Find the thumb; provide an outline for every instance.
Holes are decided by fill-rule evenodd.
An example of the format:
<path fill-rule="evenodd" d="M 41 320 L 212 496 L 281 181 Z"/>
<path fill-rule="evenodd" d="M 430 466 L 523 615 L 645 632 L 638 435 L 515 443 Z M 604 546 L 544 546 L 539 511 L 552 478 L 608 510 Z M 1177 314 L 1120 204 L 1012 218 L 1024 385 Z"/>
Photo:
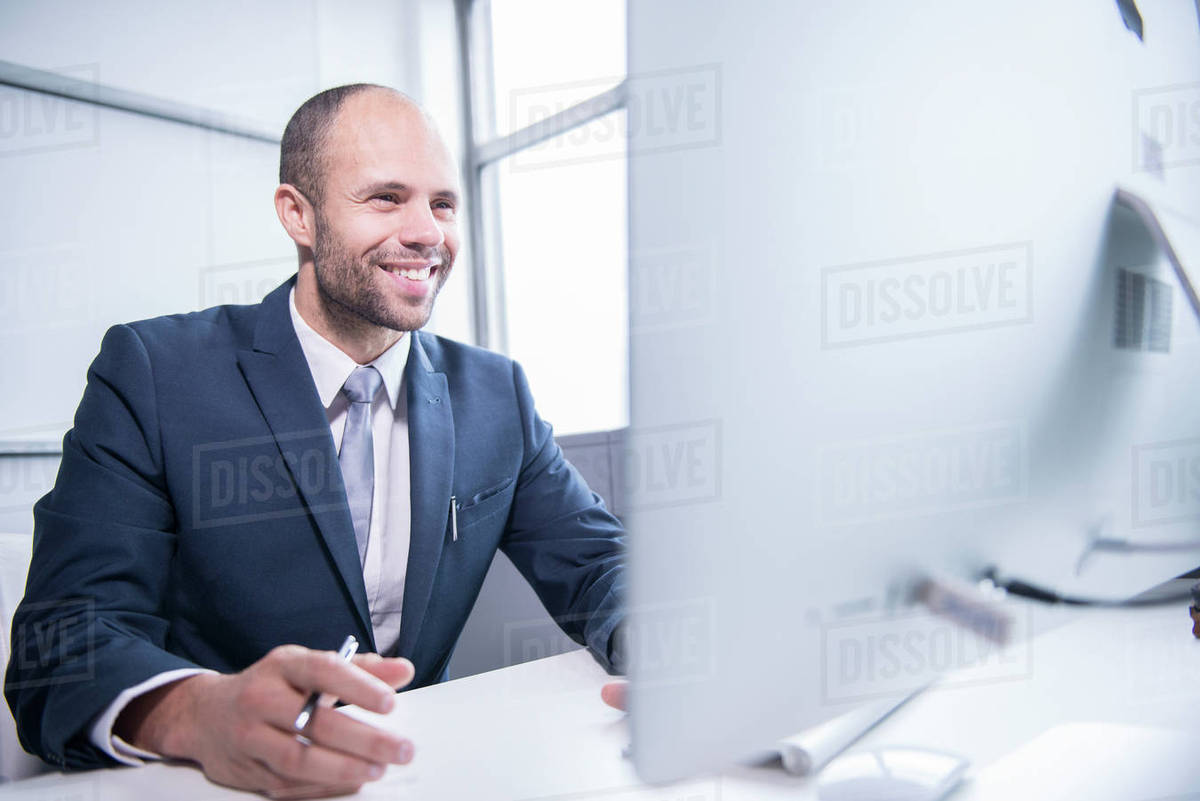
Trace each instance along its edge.
<path fill-rule="evenodd" d="M 627 692 L 628 682 L 624 681 L 608 682 L 601 688 L 601 697 L 604 702 L 610 706 L 623 711 L 627 711 Z"/>

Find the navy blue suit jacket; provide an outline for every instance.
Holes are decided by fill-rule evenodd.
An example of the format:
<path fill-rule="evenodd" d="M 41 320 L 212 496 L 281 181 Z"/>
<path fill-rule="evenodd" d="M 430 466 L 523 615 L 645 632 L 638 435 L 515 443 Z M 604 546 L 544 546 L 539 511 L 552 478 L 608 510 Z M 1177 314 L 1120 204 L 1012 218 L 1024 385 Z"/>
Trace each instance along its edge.
<path fill-rule="evenodd" d="M 288 295 L 294 276 L 255 306 L 227 306 L 115 326 L 108 331 L 92 366 L 72 430 L 66 435 L 56 487 L 35 505 L 34 547 L 25 596 L 15 615 L 5 690 L 24 748 L 59 766 L 82 767 L 112 763 L 87 737 L 90 724 L 122 690 L 168 669 L 199 666 L 226 672 L 242 670 L 281 643 L 335 650 L 348 633 L 375 650 L 362 572 L 330 428 L 289 315 Z M 523 371 L 507 357 L 415 331 L 404 377 L 410 442 L 411 538 L 398 653 L 415 663 L 414 688 L 443 680 L 454 646 L 497 548 L 511 558 L 566 633 L 591 651 L 611 671 L 610 639 L 621 615 L 623 546 L 622 528 L 567 460 L 536 412 Z M 457 539 L 452 538 L 450 498 L 457 498 Z"/>

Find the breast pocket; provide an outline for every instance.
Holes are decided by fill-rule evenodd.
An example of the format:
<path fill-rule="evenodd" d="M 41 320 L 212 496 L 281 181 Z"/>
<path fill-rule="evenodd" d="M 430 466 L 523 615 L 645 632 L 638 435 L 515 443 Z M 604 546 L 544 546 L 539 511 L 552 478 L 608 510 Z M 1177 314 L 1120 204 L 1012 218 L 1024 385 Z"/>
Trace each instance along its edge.
<path fill-rule="evenodd" d="M 457 530 L 461 532 L 487 520 L 500 519 L 499 514 L 508 510 L 515 486 L 514 479 L 510 477 L 499 483 L 468 495 L 464 498 L 460 496 L 456 500 Z"/>

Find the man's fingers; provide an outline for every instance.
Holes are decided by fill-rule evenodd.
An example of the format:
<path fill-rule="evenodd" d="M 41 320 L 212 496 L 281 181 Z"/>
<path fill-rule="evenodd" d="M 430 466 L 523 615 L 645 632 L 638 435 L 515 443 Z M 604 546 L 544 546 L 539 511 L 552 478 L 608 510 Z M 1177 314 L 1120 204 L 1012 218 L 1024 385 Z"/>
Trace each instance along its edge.
<path fill-rule="evenodd" d="M 374 712 L 383 713 L 390 711 L 395 695 L 393 688 L 376 676 L 353 663 L 342 663 L 335 653 L 298 648 L 293 649 L 285 647 L 276 649 L 270 653 L 285 680 L 302 693 L 317 691 L 329 694 L 344 702 L 357 705 Z"/>
<path fill-rule="evenodd" d="M 415 668 L 409 660 L 402 658 L 385 658 L 373 653 L 355 655 L 353 661 L 355 665 L 370 673 L 386 683 L 394 689 L 402 688 L 412 681 L 415 674 Z"/>
<path fill-rule="evenodd" d="M 256 787 L 270 799 L 287 799 L 294 801 L 301 799 L 328 798 L 356 794 L 361 788 L 363 783 L 354 783 L 343 785 L 320 785 L 288 779 L 272 771 L 266 764 L 259 760 L 252 760 L 260 778 L 254 783 L 242 786 Z"/>
<path fill-rule="evenodd" d="M 628 683 L 624 681 L 606 683 L 601 690 L 601 697 L 604 702 L 610 706 L 623 711 L 627 710 L 627 693 Z"/>
<path fill-rule="evenodd" d="M 330 707 L 320 706 L 303 733 L 312 743 L 377 764 L 403 764 L 411 761 L 414 751 L 411 741 L 366 723 L 356 720 Z M 269 714 L 267 722 L 286 733 L 292 733 L 295 714 L 285 709 L 281 714 Z"/>
<path fill-rule="evenodd" d="M 381 778 L 386 767 L 382 764 L 363 759 L 316 744 L 306 745 L 298 741 L 295 736 L 268 725 L 259 725 L 247 738 L 246 746 L 249 753 L 267 767 L 272 773 L 289 782 L 312 789 L 358 785 Z"/>

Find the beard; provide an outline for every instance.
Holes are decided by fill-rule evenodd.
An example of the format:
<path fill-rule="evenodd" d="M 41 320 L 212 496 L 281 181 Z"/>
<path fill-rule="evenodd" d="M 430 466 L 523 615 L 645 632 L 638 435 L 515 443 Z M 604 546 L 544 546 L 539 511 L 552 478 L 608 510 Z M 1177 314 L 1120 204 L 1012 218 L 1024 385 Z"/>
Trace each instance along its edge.
<path fill-rule="evenodd" d="M 330 312 L 352 326 L 357 320 L 396 331 L 414 331 L 426 325 L 432 313 L 434 302 L 449 274 L 453 260 L 446 245 L 418 250 L 405 249 L 401 250 L 375 249 L 358 259 L 333 231 L 321 211 L 316 209 L 317 227 L 314 233 L 313 257 L 317 287 Z M 379 265 L 387 261 L 437 260 L 439 264 L 431 277 L 435 284 L 427 297 L 419 302 L 396 296 L 391 279 Z"/>

